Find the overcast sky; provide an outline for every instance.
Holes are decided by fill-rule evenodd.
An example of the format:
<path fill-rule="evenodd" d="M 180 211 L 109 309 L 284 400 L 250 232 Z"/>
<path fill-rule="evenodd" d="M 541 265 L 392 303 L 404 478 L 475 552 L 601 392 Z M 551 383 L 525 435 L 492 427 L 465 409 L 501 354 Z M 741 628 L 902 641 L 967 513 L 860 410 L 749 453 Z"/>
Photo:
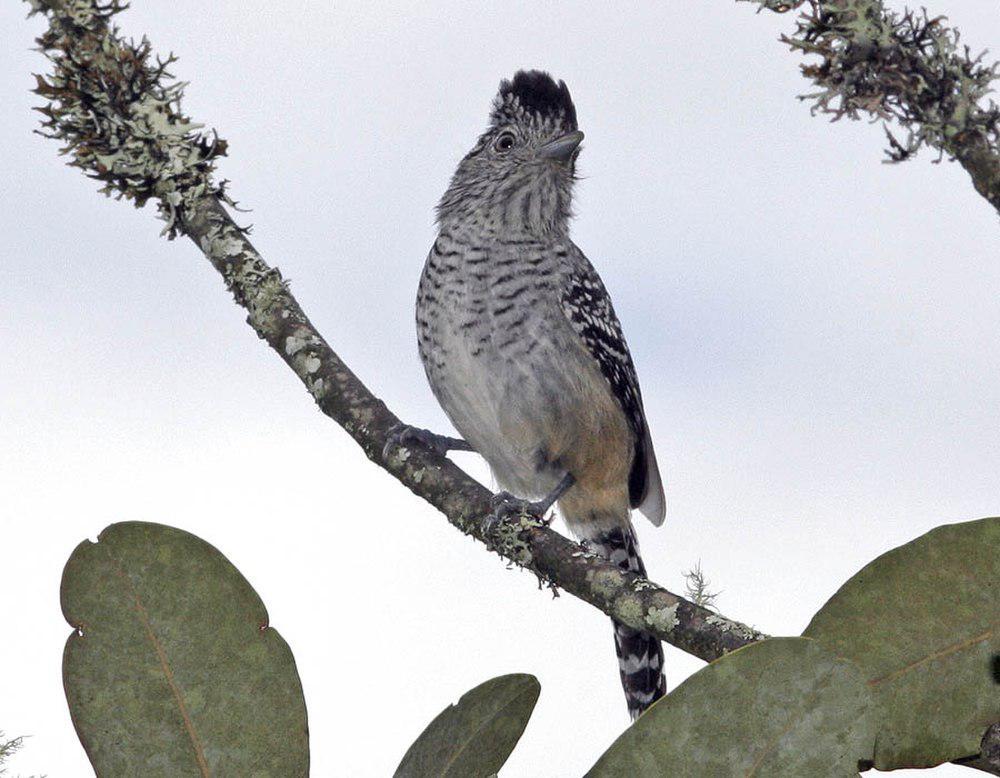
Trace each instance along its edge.
<path fill-rule="evenodd" d="M 364 3 L 250 2 L 139 2 L 119 19 L 124 31 L 181 55 L 174 74 L 189 82 L 186 111 L 231 142 L 219 172 L 246 207 L 258 249 L 283 271 L 310 317 L 352 368 L 405 420 L 447 432 L 417 358 L 412 310 L 417 280 L 434 233 L 433 208 L 456 164 L 482 129 L 499 80 L 521 67 L 544 67 L 569 84 L 585 133 L 573 235 L 603 275 L 632 345 L 667 491 L 668 519 L 659 531 L 636 517 L 650 577 L 682 592 L 684 571 L 700 561 L 718 590 L 721 612 L 775 634 L 797 634 L 840 584 L 871 558 L 938 525 L 1000 513 L 1000 295 L 1000 234 L 997 216 L 955 164 L 933 165 L 930 153 L 904 166 L 883 165 L 881 127 L 813 118 L 794 96 L 808 90 L 793 57 L 776 40 L 794 21 L 728 2 L 650 3 L 626 11 L 609 3 Z M 57 599 L 62 566 L 76 544 L 116 520 L 148 520 L 183 527 L 214 544 L 247 575 L 295 653 L 309 707 L 313 771 L 316 776 L 386 776 L 437 711 L 485 678 L 517 670 L 536 674 L 543 685 L 538 709 L 504 776 L 580 776 L 627 724 L 607 619 L 579 600 L 540 593 L 532 576 L 506 568 L 367 460 L 341 430 L 323 417 L 290 371 L 256 338 L 210 266 L 189 242 L 161 240 L 152 208 L 142 210 L 95 195 L 95 183 L 61 164 L 55 143 L 35 135 L 31 73 L 45 71 L 45 61 L 29 48 L 43 21 L 24 21 L 25 5 L 0 3 L 0 197 L 0 580 L 4 609 L 0 656 L 0 730 L 31 736 L 11 773 L 88 776 L 62 693 L 59 662 L 68 633 Z M 933 0 L 974 49 L 1000 46 L 996 3 Z M 668 648 L 666 671 L 672 688 L 702 663 Z M 472 456 L 459 459 L 488 480 Z"/>

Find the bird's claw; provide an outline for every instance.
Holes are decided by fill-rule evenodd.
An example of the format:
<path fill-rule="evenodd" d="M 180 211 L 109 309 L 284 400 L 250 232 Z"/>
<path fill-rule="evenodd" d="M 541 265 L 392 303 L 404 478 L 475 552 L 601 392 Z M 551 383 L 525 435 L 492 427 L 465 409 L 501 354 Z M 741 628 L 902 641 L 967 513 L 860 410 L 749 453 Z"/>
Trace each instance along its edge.
<path fill-rule="evenodd" d="M 404 432 L 408 426 L 402 423 L 398 423 L 392 426 L 387 435 L 385 443 L 382 450 L 382 456 L 383 460 L 388 460 L 393 450 L 401 445 Z"/>
<path fill-rule="evenodd" d="M 464 440 L 437 434 L 429 430 L 412 426 L 399 422 L 390 429 L 383 450 L 383 459 L 388 459 L 393 449 L 411 443 L 432 451 L 443 457 L 451 450 L 471 451 L 469 444 Z"/>
<path fill-rule="evenodd" d="M 483 521 L 483 528 L 486 534 L 491 534 L 503 523 L 527 515 L 547 526 L 551 522 L 551 518 L 544 517 L 549 507 L 542 502 L 529 501 L 517 497 L 506 491 L 500 491 L 491 497 L 491 512 Z"/>
<path fill-rule="evenodd" d="M 399 422 L 390 429 L 382 453 L 384 459 L 388 459 L 393 449 L 403 446 L 409 443 L 414 443 L 443 455 L 447 452 L 448 448 L 444 442 L 446 439 L 428 430 L 415 427 Z"/>

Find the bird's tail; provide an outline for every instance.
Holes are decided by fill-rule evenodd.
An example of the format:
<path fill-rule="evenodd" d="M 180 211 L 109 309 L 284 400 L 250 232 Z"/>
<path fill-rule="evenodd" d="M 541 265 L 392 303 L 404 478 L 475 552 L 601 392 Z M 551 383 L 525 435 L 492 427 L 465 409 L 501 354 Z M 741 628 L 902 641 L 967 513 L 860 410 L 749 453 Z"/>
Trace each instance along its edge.
<path fill-rule="evenodd" d="M 634 720 L 666 692 L 666 681 L 663 671 L 663 651 L 659 639 L 648 633 L 633 629 L 617 621 L 613 621 L 615 646 L 618 658 L 621 681 L 625 694 L 630 716 Z M 594 551 L 624 571 L 633 572 L 645 577 L 646 571 L 638 551 L 638 543 L 631 525 L 587 532 L 586 542 Z"/>

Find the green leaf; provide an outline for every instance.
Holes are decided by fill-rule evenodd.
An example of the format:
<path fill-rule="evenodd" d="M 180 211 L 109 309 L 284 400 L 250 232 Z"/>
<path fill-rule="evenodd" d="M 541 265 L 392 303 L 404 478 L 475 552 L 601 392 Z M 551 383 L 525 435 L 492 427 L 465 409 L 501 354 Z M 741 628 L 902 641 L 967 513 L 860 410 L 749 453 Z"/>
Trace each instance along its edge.
<path fill-rule="evenodd" d="M 96 772 L 101 776 L 239 776 L 247 778 L 307 776 L 309 760 L 306 710 L 294 659 L 284 639 L 270 626 L 263 602 L 236 568 L 217 549 L 187 532 L 157 524 L 129 522 L 109 525 L 94 543 L 86 540 L 75 549 L 62 573 L 61 600 L 65 618 L 76 629 L 66 643 L 63 661 L 64 686 L 75 728 Z"/>
<path fill-rule="evenodd" d="M 511 674 L 492 679 L 465 693 L 458 702 L 446 708 L 433 720 L 409 749 L 395 772 L 395 778 L 484 778 L 495 775 L 506 761 L 524 731 L 540 693 L 539 683 L 533 675 Z"/>
<path fill-rule="evenodd" d="M 618 738 L 587 775 L 591 778 L 650 778 L 698 776 L 764 776 L 857 777 L 860 761 L 870 758 L 874 736 L 873 701 L 856 666 L 837 657 L 812 640 L 800 638 L 774 638 L 739 649 L 720 658 L 684 681 L 679 687 L 655 704 Z"/>
<path fill-rule="evenodd" d="M 875 754 L 875 767 L 884 770 L 906 767 L 928 767 L 978 752 L 984 731 L 1000 718 L 1000 686 L 995 675 L 1000 649 L 1000 518 L 989 518 L 938 528 L 877 558 L 852 577 L 813 618 L 803 635 L 819 640 L 837 654 L 852 659 L 862 670 L 880 705 L 882 719 Z"/>

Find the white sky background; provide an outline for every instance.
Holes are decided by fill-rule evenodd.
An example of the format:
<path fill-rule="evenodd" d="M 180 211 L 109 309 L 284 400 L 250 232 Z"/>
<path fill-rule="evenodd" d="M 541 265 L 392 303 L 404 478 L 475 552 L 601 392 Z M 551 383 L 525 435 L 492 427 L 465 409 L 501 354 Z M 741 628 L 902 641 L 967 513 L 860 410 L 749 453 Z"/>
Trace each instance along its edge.
<path fill-rule="evenodd" d="M 668 515 L 664 528 L 638 527 L 653 580 L 682 592 L 684 571 L 700 560 L 720 595 L 721 612 L 775 634 L 797 634 L 840 583 L 875 556 L 939 524 L 1000 513 L 1000 302 L 1000 237 L 997 216 L 955 164 L 882 165 L 883 131 L 865 123 L 826 124 L 793 98 L 809 88 L 778 38 L 794 21 L 728 2 L 652 3 L 624 12 L 604 3 L 411 4 L 214 2 L 139 2 L 119 20 L 124 29 L 182 57 L 173 72 L 189 82 L 186 111 L 230 141 L 231 156 L 219 168 L 255 226 L 254 243 L 287 277 L 308 314 L 350 366 L 405 420 L 447 432 L 416 355 L 412 307 L 418 275 L 434 235 L 433 208 L 456 164 L 483 127 L 498 81 L 520 67 L 544 67 L 569 83 L 585 133 L 574 236 L 604 276 L 631 342 L 667 487 Z M 520 670 L 540 677 L 542 698 L 504 776 L 581 775 L 627 723 L 607 619 L 569 595 L 554 600 L 471 541 L 364 457 L 343 431 L 321 416 L 295 377 L 253 334 L 210 266 L 188 241 L 166 242 L 152 212 L 98 197 L 95 184 L 61 163 L 55 143 L 35 135 L 31 76 L 46 64 L 30 47 L 43 22 L 24 20 L 26 5 L 0 3 L 0 199 L 0 588 L 5 602 L 0 651 L 0 730 L 32 736 L 10 771 L 58 778 L 91 774 L 63 701 L 59 662 L 68 633 L 57 602 L 61 567 L 77 543 L 115 521 L 139 519 L 181 526 L 214 544 L 248 576 L 295 654 L 308 700 L 314 776 L 386 776 L 438 710 L 489 676 Z M 934 0 L 975 49 L 1000 46 L 1000 16 L 987 0 Z M 702 663 L 668 648 L 667 675 L 672 687 Z M 473 457 L 461 457 L 479 477 L 488 477 Z M 935 775 L 972 773 L 946 766 Z"/>

